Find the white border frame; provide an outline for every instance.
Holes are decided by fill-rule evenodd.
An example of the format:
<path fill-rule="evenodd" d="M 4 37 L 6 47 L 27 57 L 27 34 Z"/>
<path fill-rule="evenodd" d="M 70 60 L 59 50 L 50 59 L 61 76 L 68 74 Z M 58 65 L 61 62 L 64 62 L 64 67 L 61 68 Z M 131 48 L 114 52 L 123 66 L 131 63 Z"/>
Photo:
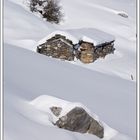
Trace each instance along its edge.
<path fill-rule="evenodd" d="M 0 48 L 0 56 L 1 60 L 0 61 L 0 69 L 1 67 L 0 74 L 0 87 L 1 91 L 0 98 L 0 125 L 1 123 L 0 130 L 1 128 L 0 135 L 1 133 L 0 137 L 0 140 L 4 140 L 3 137 L 4 139 L 3 126 L 3 30 L 4 32 L 3 26 L 4 22 L 3 24 L 3 15 L 4 11 L 3 10 L 4 4 L 4 0 L 1 0 L 0 7 L 1 19 L 0 30 L 1 28 L 0 38 L 1 42 L 0 43 L 1 47 Z M 137 0 L 136 2 L 137 6 L 136 4 L 137 10 L 136 9 L 137 15 L 137 20 L 136 24 L 137 28 L 136 26 L 137 30 L 137 41 L 136 39 L 137 45 L 136 44 L 137 50 L 137 57 L 136 55 L 137 63 L 137 71 L 136 75 L 137 75 L 136 81 L 137 87 L 137 136 L 136 136 L 137 138 L 135 139 L 139 140 L 140 136 L 139 138 L 139 116 L 140 118 L 139 113 L 139 96 L 140 98 L 139 93 L 139 69 L 140 71 L 139 66 L 139 58 L 140 60 L 139 53 L 139 49 L 140 51 L 139 47 L 140 43 L 139 45 L 139 37 L 140 39 L 139 32 L 139 15 L 140 17 L 139 12 L 140 12 L 139 7 L 139 0 Z"/>
<path fill-rule="evenodd" d="M 1 33 L 0 34 L 0 69 L 1 67 L 0 72 L 0 79 L 1 77 L 0 84 L 0 91 L 1 89 L 0 94 L 1 92 L 0 97 L 0 126 L 1 124 L 0 128 L 1 132 L 0 130 L 0 140 L 3 140 L 3 5 L 4 1 L 2 0 L 1 0 L 0 7 L 1 18 L 0 19 L 1 19 L 0 22 L 1 20 L 0 27 L 1 31 L 0 29 Z"/>
<path fill-rule="evenodd" d="M 136 72 L 137 76 L 137 81 L 136 79 L 137 85 L 136 83 L 137 87 L 137 97 L 136 95 L 137 99 L 137 137 L 136 135 L 137 139 L 138 140 L 140 139 L 139 134 L 140 133 L 139 126 L 139 116 L 140 118 L 139 113 L 139 104 L 140 106 L 139 101 L 139 96 L 140 98 L 139 93 L 140 93 L 139 90 L 139 85 L 140 87 L 139 82 L 139 77 L 140 79 L 139 74 L 139 70 L 140 72 L 139 65 L 139 59 L 140 59 L 139 55 L 140 51 L 139 46 L 140 48 L 139 44 L 140 46 L 139 41 L 139 37 L 140 39 L 139 32 L 140 32 L 139 27 L 139 15 L 140 17 L 139 12 L 140 12 L 139 7 L 140 6 L 139 3 L 140 5 L 139 0 L 135 1 L 137 2 L 137 6 L 136 4 L 137 10 L 136 9 L 137 14 L 136 12 L 137 17 L 136 15 L 137 21 L 136 19 L 137 23 L 136 21 L 137 34 L 137 38 L 136 43 L 137 41 L 137 47 L 136 45 L 137 49 L 137 59 L 136 57 L 137 61 L 137 65 L 136 63 L 137 67 L 137 74 Z"/>

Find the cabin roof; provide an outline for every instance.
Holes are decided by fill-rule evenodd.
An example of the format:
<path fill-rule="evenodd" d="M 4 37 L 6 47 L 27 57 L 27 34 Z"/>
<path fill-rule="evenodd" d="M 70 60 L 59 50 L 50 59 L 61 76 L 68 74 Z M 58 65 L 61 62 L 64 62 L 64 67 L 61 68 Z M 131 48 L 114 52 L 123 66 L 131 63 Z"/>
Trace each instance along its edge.
<path fill-rule="evenodd" d="M 115 37 L 109 34 L 99 30 L 92 28 L 84 28 L 80 29 L 76 29 L 66 30 L 55 31 L 49 34 L 37 43 L 39 44 L 37 45 L 40 45 L 44 43 L 49 39 L 50 39 L 56 35 L 61 35 L 66 37 L 66 39 L 68 39 L 72 41 L 74 45 L 75 44 L 78 44 L 80 40 L 81 41 L 88 42 L 88 43 L 92 43 L 96 46 L 97 46 L 104 43 L 113 41 L 114 39 L 115 41 Z"/>
<path fill-rule="evenodd" d="M 82 41 L 90 43 L 92 43 L 96 46 L 107 42 L 110 42 L 116 39 L 115 38 L 114 36 L 102 31 L 92 28 L 84 28 L 80 29 L 68 30 L 67 31 L 72 34 L 75 38 L 77 38 Z"/>
<path fill-rule="evenodd" d="M 44 43 L 49 39 L 50 39 L 56 35 L 61 35 L 66 37 L 66 39 L 68 39 L 72 41 L 74 45 L 75 44 L 76 44 L 80 41 L 78 39 L 73 36 L 73 35 L 66 31 L 58 30 L 60 31 L 55 31 L 49 34 L 37 43 L 39 44 L 37 45 L 40 45 Z"/>

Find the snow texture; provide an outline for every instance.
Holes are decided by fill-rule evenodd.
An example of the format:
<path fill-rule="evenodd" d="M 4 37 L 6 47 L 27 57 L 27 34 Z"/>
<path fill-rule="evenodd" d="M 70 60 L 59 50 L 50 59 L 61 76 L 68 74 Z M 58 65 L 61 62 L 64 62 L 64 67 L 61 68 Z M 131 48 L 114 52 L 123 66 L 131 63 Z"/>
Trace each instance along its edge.
<path fill-rule="evenodd" d="M 38 134 L 37 139 L 41 138 L 45 140 L 46 134 L 49 134 L 49 138 L 55 139 L 59 137 L 59 139 L 65 139 L 68 135 L 87 140 L 93 139 L 94 136 L 83 135 L 83 137 L 79 134 L 62 130 L 61 131 L 53 127 L 52 122 L 58 119 L 52 116 L 48 110 L 48 106 L 60 104 L 64 109 L 62 115 L 64 114 L 76 105 L 85 107 L 80 104 L 83 103 L 92 111 L 87 111 L 92 114 L 95 118 L 103 123 L 103 121 L 105 122 L 104 126 L 106 131 L 105 140 L 109 140 L 118 136 L 120 131 L 125 134 L 134 136 L 135 132 L 131 130 L 135 130 L 135 116 L 136 112 L 135 107 L 135 87 L 134 83 L 117 77 L 104 74 L 86 69 L 81 69 L 81 67 L 76 66 L 66 62 L 62 62 L 58 60 L 52 58 L 48 58 L 25 49 L 20 48 L 5 44 L 5 57 L 4 61 L 5 65 L 5 76 L 4 74 L 5 84 L 4 86 L 5 94 L 4 98 L 5 120 L 4 126 L 5 130 L 5 136 L 17 140 L 22 136 L 22 139 L 35 139 Z M 60 131 L 59 136 L 55 135 L 54 137 L 53 133 L 59 133 L 56 131 Z M 52 96 L 62 98 L 63 100 L 50 97 Z M 123 138 L 128 136 L 120 137 L 120 140 L 126 140 Z M 65 136 L 65 138 L 61 137 L 63 131 Z M 81 102 L 81 103 L 71 103 L 76 101 Z M 107 125 L 109 125 L 117 130 L 112 129 Z M 100 115 L 99 119 L 96 114 Z M 66 100 L 71 101 L 71 102 L 64 101 Z M 26 134 L 30 133 L 30 135 Z"/>
<path fill-rule="evenodd" d="M 106 136 L 103 140 L 136 140 L 136 57 L 136 1 L 126 0 L 85 0 L 76 0 L 72 1 L 61 0 L 61 3 L 65 12 L 65 21 L 59 25 L 53 25 L 43 20 L 29 11 L 25 4 L 27 0 L 5 0 L 4 3 L 4 82 L 4 136 L 5 140 L 44 140 L 48 139 L 57 140 L 99 140 L 96 136 L 76 133 L 60 129 L 52 125 L 52 121 L 56 121 L 56 119 L 48 110 L 46 106 L 57 103 L 63 106 L 64 109 L 61 115 L 65 114 L 69 110 L 79 102 L 78 105 L 84 104 L 89 111 L 95 118 L 103 123 L 106 131 Z M 72 34 L 72 39 L 76 42 L 78 38 L 86 40 L 98 41 L 94 43 L 100 43 L 100 41 L 111 39 L 115 37 L 115 54 L 109 55 L 104 59 L 101 59 L 92 64 L 85 65 L 78 61 L 70 63 L 71 62 L 64 62 L 35 53 L 36 47 L 39 40 L 55 31 L 61 31 L 68 34 L 68 38 Z M 96 32 L 97 37 L 93 38 L 92 33 L 92 29 L 95 32 L 101 31 L 100 34 Z M 124 18 L 117 14 L 120 13 L 125 13 L 129 18 Z M 47 102 L 46 98 L 51 98 L 54 102 Z M 102 34 L 106 34 L 101 39 L 98 35 Z M 134 79 L 132 81 L 131 75 Z M 69 108 L 67 105 L 70 103 Z"/>
<path fill-rule="evenodd" d="M 90 28 L 92 29 L 80 29 L 74 30 L 60 31 L 56 31 L 50 34 L 38 42 L 38 45 L 40 45 L 44 43 L 49 39 L 53 37 L 57 34 L 59 34 L 65 36 L 65 37 L 73 42 L 73 44 L 78 44 L 79 41 L 82 40 L 86 42 L 92 43 L 96 46 L 97 45 L 99 45 L 103 43 L 114 41 L 116 39 L 111 35 L 110 35 L 102 31 L 96 29 Z"/>

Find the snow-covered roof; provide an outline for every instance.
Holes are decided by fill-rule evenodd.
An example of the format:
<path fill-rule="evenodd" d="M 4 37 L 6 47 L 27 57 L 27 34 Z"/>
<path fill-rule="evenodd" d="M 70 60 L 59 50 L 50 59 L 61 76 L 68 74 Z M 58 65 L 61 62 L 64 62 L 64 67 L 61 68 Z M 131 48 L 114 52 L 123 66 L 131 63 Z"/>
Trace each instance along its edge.
<path fill-rule="evenodd" d="M 80 40 L 82 40 L 86 42 L 93 43 L 95 46 L 103 43 L 109 42 L 115 40 L 114 36 L 111 35 L 102 31 L 92 28 L 83 28 L 81 29 L 74 29 L 63 31 L 65 30 L 55 31 L 53 32 L 48 35 L 44 38 L 38 42 L 38 45 L 40 45 L 44 43 L 49 39 L 53 37 L 57 34 L 59 34 L 65 36 L 65 37 L 73 42 L 73 44 L 77 44 Z"/>
<path fill-rule="evenodd" d="M 60 31 L 55 31 L 51 33 L 44 38 L 38 42 L 38 45 L 40 45 L 44 43 L 49 39 L 53 37 L 58 34 L 65 36 L 67 40 L 68 38 L 70 40 L 74 43 L 72 44 L 76 44 L 80 41 L 71 34 L 66 31 L 58 30 Z"/>
<path fill-rule="evenodd" d="M 67 30 L 68 32 L 72 34 L 75 38 L 78 38 L 78 40 L 81 40 L 86 42 L 93 43 L 95 46 L 103 43 L 108 42 L 115 40 L 115 37 L 105 32 L 92 28 L 83 28 L 81 29 Z"/>

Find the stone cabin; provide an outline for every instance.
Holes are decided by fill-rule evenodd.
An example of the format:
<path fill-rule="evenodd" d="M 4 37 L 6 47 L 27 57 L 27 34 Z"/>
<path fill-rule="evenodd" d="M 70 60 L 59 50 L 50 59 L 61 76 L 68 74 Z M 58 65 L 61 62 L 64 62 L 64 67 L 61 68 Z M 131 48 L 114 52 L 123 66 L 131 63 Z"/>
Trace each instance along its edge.
<path fill-rule="evenodd" d="M 98 59 L 99 58 L 105 58 L 105 56 L 111 53 L 114 53 L 115 48 L 114 47 L 114 40 L 109 42 L 104 43 L 96 46 L 92 43 L 84 41 L 81 40 L 79 43 L 79 47 L 80 48 L 76 49 L 75 53 L 76 51 L 76 56 L 78 60 L 79 58 L 81 62 L 82 61 L 84 63 L 91 63 Z"/>
<path fill-rule="evenodd" d="M 58 58 L 64 60 L 73 61 L 74 59 L 74 50 L 72 41 L 68 39 L 66 39 L 66 37 L 60 34 L 57 34 L 51 38 L 47 40 L 46 41 L 46 42 L 42 44 L 37 47 L 37 52 L 42 54 L 56 58 Z"/>
<path fill-rule="evenodd" d="M 85 63 L 91 63 L 98 59 L 102 57 L 103 58 L 107 55 L 114 52 L 115 48 L 114 47 L 114 38 L 110 37 L 108 34 L 102 33 L 100 36 L 99 34 L 101 31 L 97 33 L 97 31 L 93 30 L 83 30 L 84 34 L 87 32 L 87 36 L 89 37 L 83 37 L 83 34 L 81 34 L 82 30 L 77 31 L 75 30 L 71 32 L 57 31 L 52 33 L 40 42 L 37 48 L 37 52 L 42 54 L 56 58 L 62 59 L 63 60 L 74 61 L 74 58 L 76 58 L 82 62 Z M 94 38 L 95 36 L 96 40 L 92 40 L 92 36 Z M 90 36 L 88 36 L 88 33 L 90 33 Z M 105 35 L 108 38 L 104 38 Z M 77 33 L 80 32 L 80 34 Z"/>

